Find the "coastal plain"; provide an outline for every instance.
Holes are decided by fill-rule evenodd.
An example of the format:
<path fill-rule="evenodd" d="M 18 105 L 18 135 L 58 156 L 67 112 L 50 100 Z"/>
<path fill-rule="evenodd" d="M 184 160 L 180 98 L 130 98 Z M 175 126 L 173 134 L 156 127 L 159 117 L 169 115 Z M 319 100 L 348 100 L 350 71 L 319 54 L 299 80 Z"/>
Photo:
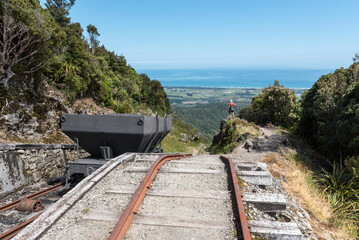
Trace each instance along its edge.
<path fill-rule="evenodd" d="M 234 102 L 246 103 L 249 105 L 253 97 L 257 96 L 258 94 L 262 92 L 263 88 L 223 88 L 201 87 L 171 87 L 167 86 L 169 87 L 164 87 L 165 92 L 166 92 L 172 106 L 183 107 L 188 107 L 195 106 L 199 104 L 203 104 L 223 102 L 228 102 L 232 99 Z M 294 89 L 296 94 L 299 99 L 306 89 Z"/>

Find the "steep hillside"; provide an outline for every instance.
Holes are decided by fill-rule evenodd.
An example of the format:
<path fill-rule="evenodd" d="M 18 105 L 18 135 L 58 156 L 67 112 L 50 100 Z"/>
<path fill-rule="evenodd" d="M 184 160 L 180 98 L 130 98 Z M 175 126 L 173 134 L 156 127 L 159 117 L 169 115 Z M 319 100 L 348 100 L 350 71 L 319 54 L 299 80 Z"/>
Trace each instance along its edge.
<path fill-rule="evenodd" d="M 87 34 L 84 34 L 82 26 L 78 23 L 72 23 L 68 13 L 75 1 L 61 1 L 47 0 L 45 10 L 38 1 L 14 0 L 5 0 L 0 2 L 0 23 L 1 29 L 12 29 L 1 33 L 0 43 L 0 138 L 4 141 L 33 142 L 59 142 L 67 140 L 58 132 L 58 118 L 62 112 L 79 113 L 85 110 L 96 113 L 105 112 L 152 114 L 157 112 L 161 115 L 171 112 L 168 98 L 159 81 L 152 80 L 145 74 L 139 74 L 129 65 L 124 57 L 108 50 L 104 46 L 100 46 L 98 39 L 99 33 L 96 27 L 91 24 L 87 26 Z"/>
<path fill-rule="evenodd" d="M 182 121 L 176 116 L 174 114 L 173 119 L 173 126 L 172 130 L 162 143 L 162 147 L 165 152 L 183 152 L 195 154 L 200 154 L 205 153 L 210 143 L 200 132 L 199 130 L 192 126 Z"/>
<path fill-rule="evenodd" d="M 359 167 L 359 73 L 359 62 L 353 64 L 347 69 L 341 68 L 332 73 L 322 76 L 303 97 L 301 114 L 296 133 L 303 138 L 309 143 L 318 151 L 333 162 L 338 161 L 345 164 L 345 159 L 356 158 L 357 167 Z"/>
<path fill-rule="evenodd" d="M 211 140 L 213 136 L 218 132 L 219 123 L 221 119 L 226 119 L 228 115 L 228 103 L 224 102 L 220 102 L 218 103 L 202 104 L 198 104 L 194 106 L 190 107 L 184 107 L 174 106 L 173 110 L 179 118 L 185 122 L 190 124 L 195 127 L 199 129 L 204 136 Z M 235 114 L 237 114 L 239 110 L 249 105 L 249 103 L 244 102 L 242 103 L 237 103 L 235 110 Z"/>
<path fill-rule="evenodd" d="M 331 220 L 336 226 L 342 228 L 356 240 L 358 236 L 359 215 L 359 127 L 359 63 L 354 59 L 354 63 L 347 69 L 341 68 L 332 73 L 320 77 L 313 87 L 303 94 L 301 100 L 297 101 L 294 92 L 277 83 L 267 88 L 257 97 L 253 98 L 251 105 L 240 112 L 240 116 L 249 121 L 253 121 L 258 124 L 271 123 L 285 128 L 290 135 L 295 147 L 294 152 L 298 151 L 312 154 L 305 154 L 294 160 L 308 169 L 308 177 L 313 184 L 315 191 L 322 193 L 324 198 L 329 202 L 332 211 Z M 231 151 L 237 142 L 238 136 L 238 126 L 226 123 L 224 133 L 228 130 L 228 134 L 222 134 L 220 140 L 212 142 L 211 149 L 222 152 Z"/>
<path fill-rule="evenodd" d="M 229 153 L 233 151 L 239 144 L 243 144 L 246 139 L 250 138 L 254 138 L 259 136 L 260 132 L 258 126 L 253 123 L 249 123 L 245 120 L 237 118 L 229 120 L 221 120 L 219 132 L 213 137 L 212 143 L 210 147 L 210 151 L 212 154 Z"/>
<path fill-rule="evenodd" d="M 0 142 L 37 143 L 72 143 L 72 141 L 59 130 L 59 120 L 62 113 L 83 113 L 85 110 L 87 114 L 116 113 L 113 109 L 99 106 L 93 98 L 78 98 L 72 103 L 67 103 L 65 95 L 47 84 L 42 93 L 34 94 L 28 90 L 21 91 L 16 95 L 7 95 L 4 105 L 1 109 L 0 122 Z M 178 117 L 173 114 L 172 130 L 162 143 L 162 147 L 165 152 L 182 152 L 198 154 L 203 153 L 209 145 L 208 140 L 200 134 L 199 130 L 189 125 L 178 119 Z M 139 111 L 133 113 L 150 116 L 155 113 L 149 108 L 140 108 Z"/>
<path fill-rule="evenodd" d="M 75 1 L 63 1 L 47 0 L 44 9 L 38 1 L 16 0 L 5 0 L 0 2 L 0 26 L 12 31 L 1 32 L 0 49 L 0 142 L 45 143 L 72 143 L 59 129 L 59 119 L 62 113 L 81 113 L 85 111 L 89 114 L 112 113 L 135 113 L 143 115 L 154 115 L 157 111 L 160 116 L 171 113 L 169 100 L 160 82 L 149 78 L 146 74 L 139 74 L 127 62 L 125 57 L 108 50 L 98 40 L 100 34 L 94 25 L 88 25 L 85 33 L 80 23 L 72 23 L 69 12 Z M 174 119 L 173 130 L 164 144 L 166 150 L 173 151 L 193 152 L 193 148 L 203 148 L 203 143 L 207 143 L 192 126 L 185 125 L 179 119 Z"/>
<path fill-rule="evenodd" d="M 3 85 L 1 107 L 6 101 L 6 95 L 20 95 L 23 88 L 30 90 L 37 94 L 44 92 L 44 85 L 49 84 L 55 89 L 61 91 L 67 103 L 71 104 L 78 98 L 91 97 L 101 106 L 113 109 L 115 112 L 126 113 L 137 111 L 141 108 L 149 108 L 162 114 L 170 112 L 169 100 L 160 83 L 144 74 L 139 75 L 127 62 L 123 55 L 119 55 L 106 49 L 98 40 L 99 33 L 96 27 L 91 24 L 87 26 L 87 34 L 84 33 L 82 26 L 78 23 L 72 23 L 68 13 L 75 1 L 59 1 L 47 0 L 46 9 L 42 8 L 38 1 L 14 0 L 5 0 L 0 3 L 1 13 L 5 16 L 0 19 L 0 24 L 6 28 L 13 29 L 13 31 L 8 31 L 1 40 L 0 51 L 4 57 L 0 57 L 0 78 Z M 18 88 L 20 82 L 22 89 Z"/>

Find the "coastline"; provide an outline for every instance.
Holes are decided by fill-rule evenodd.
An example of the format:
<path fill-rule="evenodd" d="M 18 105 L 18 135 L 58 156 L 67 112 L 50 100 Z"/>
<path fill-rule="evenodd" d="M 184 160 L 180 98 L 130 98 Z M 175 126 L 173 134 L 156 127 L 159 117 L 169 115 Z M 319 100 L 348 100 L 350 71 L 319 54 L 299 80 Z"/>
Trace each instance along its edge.
<path fill-rule="evenodd" d="M 259 90 L 266 88 L 267 87 L 220 87 L 214 86 L 216 87 L 210 86 L 162 86 L 165 88 L 186 88 L 191 89 L 189 88 L 196 89 L 194 88 L 205 89 L 239 89 L 246 89 L 250 90 L 251 89 L 256 90 L 260 89 Z M 311 88 L 297 88 L 285 87 L 294 90 L 308 90 Z"/>

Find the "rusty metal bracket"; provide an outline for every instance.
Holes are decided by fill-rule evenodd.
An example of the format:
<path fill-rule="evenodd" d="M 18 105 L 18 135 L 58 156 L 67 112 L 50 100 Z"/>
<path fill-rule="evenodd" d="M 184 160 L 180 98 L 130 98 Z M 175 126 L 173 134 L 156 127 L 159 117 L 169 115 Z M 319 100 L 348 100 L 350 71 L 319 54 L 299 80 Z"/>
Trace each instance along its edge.
<path fill-rule="evenodd" d="M 234 208 L 236 212 L 235 214 L 240 217 L 239 218 L 239 224 L 238 222 L 237 223 L 240 227 L 241 233 L 242 231 L 243 240 L 251 240 L 251 238 L 248 223 L 247 221 L 245 212 L 242 199 L 242 194 L 239 187 L 237 174 L 236 173 L 234 164 L 231 158 L 222 155 L 220 157 L 223 161 L 227 161 L 229 166 L 229 170 L 230 174 L 229 175 L 232 181 L 232 193 L 235 200 L 234 207 Z M 238 221 L 238 218 L 234 220 Z"/>
<path fill-rule="evenodd" d="M 187 156 L 191 156 L 191 154 L 175 154 L 171 155 L 165 155 L 157 159 L 152 165 L 143 179 L 129 203 L 120 218 L 114 229 L 107 240 L 115 240 L 124 239 L 126 233 L 129 228 L 132 221 L 137 213 L 137 211 L 141 204 L 144 198 L 147 191 L 159 170 L 166 162 L 170 160 L 182 158 Z"/>

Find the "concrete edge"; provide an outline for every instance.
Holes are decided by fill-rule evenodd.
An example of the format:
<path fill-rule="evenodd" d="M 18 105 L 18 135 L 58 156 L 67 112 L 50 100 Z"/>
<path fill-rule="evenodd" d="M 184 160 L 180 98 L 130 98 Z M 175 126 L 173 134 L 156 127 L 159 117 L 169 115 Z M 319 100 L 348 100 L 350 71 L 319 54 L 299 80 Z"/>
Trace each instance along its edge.
<path fill-rule="evenodd" d="M 0 150 L 16 150 L 37 149 L 74 149 L 74 145 L 72 144 L 21 144 L 15 143 L 17 144 L 7 143 L 0 143 Z M 79 149 L 82 149 L 80 146 Z"/>
<path fill-rule="evenodd" d="M 67 193 L 53 205 L 49 208 L 37 218 L 34 222 L 29 225 L 13 238 L 13 240 L 29 240 L 38 239 L 46 231 L 64 214 L 89 190 L 100 180 L 121 163 L 127 161 L 134 160 L 136 155 L 135 153 L 125 153 L 109 161 L 83 180 L 75 187 Z"/>

